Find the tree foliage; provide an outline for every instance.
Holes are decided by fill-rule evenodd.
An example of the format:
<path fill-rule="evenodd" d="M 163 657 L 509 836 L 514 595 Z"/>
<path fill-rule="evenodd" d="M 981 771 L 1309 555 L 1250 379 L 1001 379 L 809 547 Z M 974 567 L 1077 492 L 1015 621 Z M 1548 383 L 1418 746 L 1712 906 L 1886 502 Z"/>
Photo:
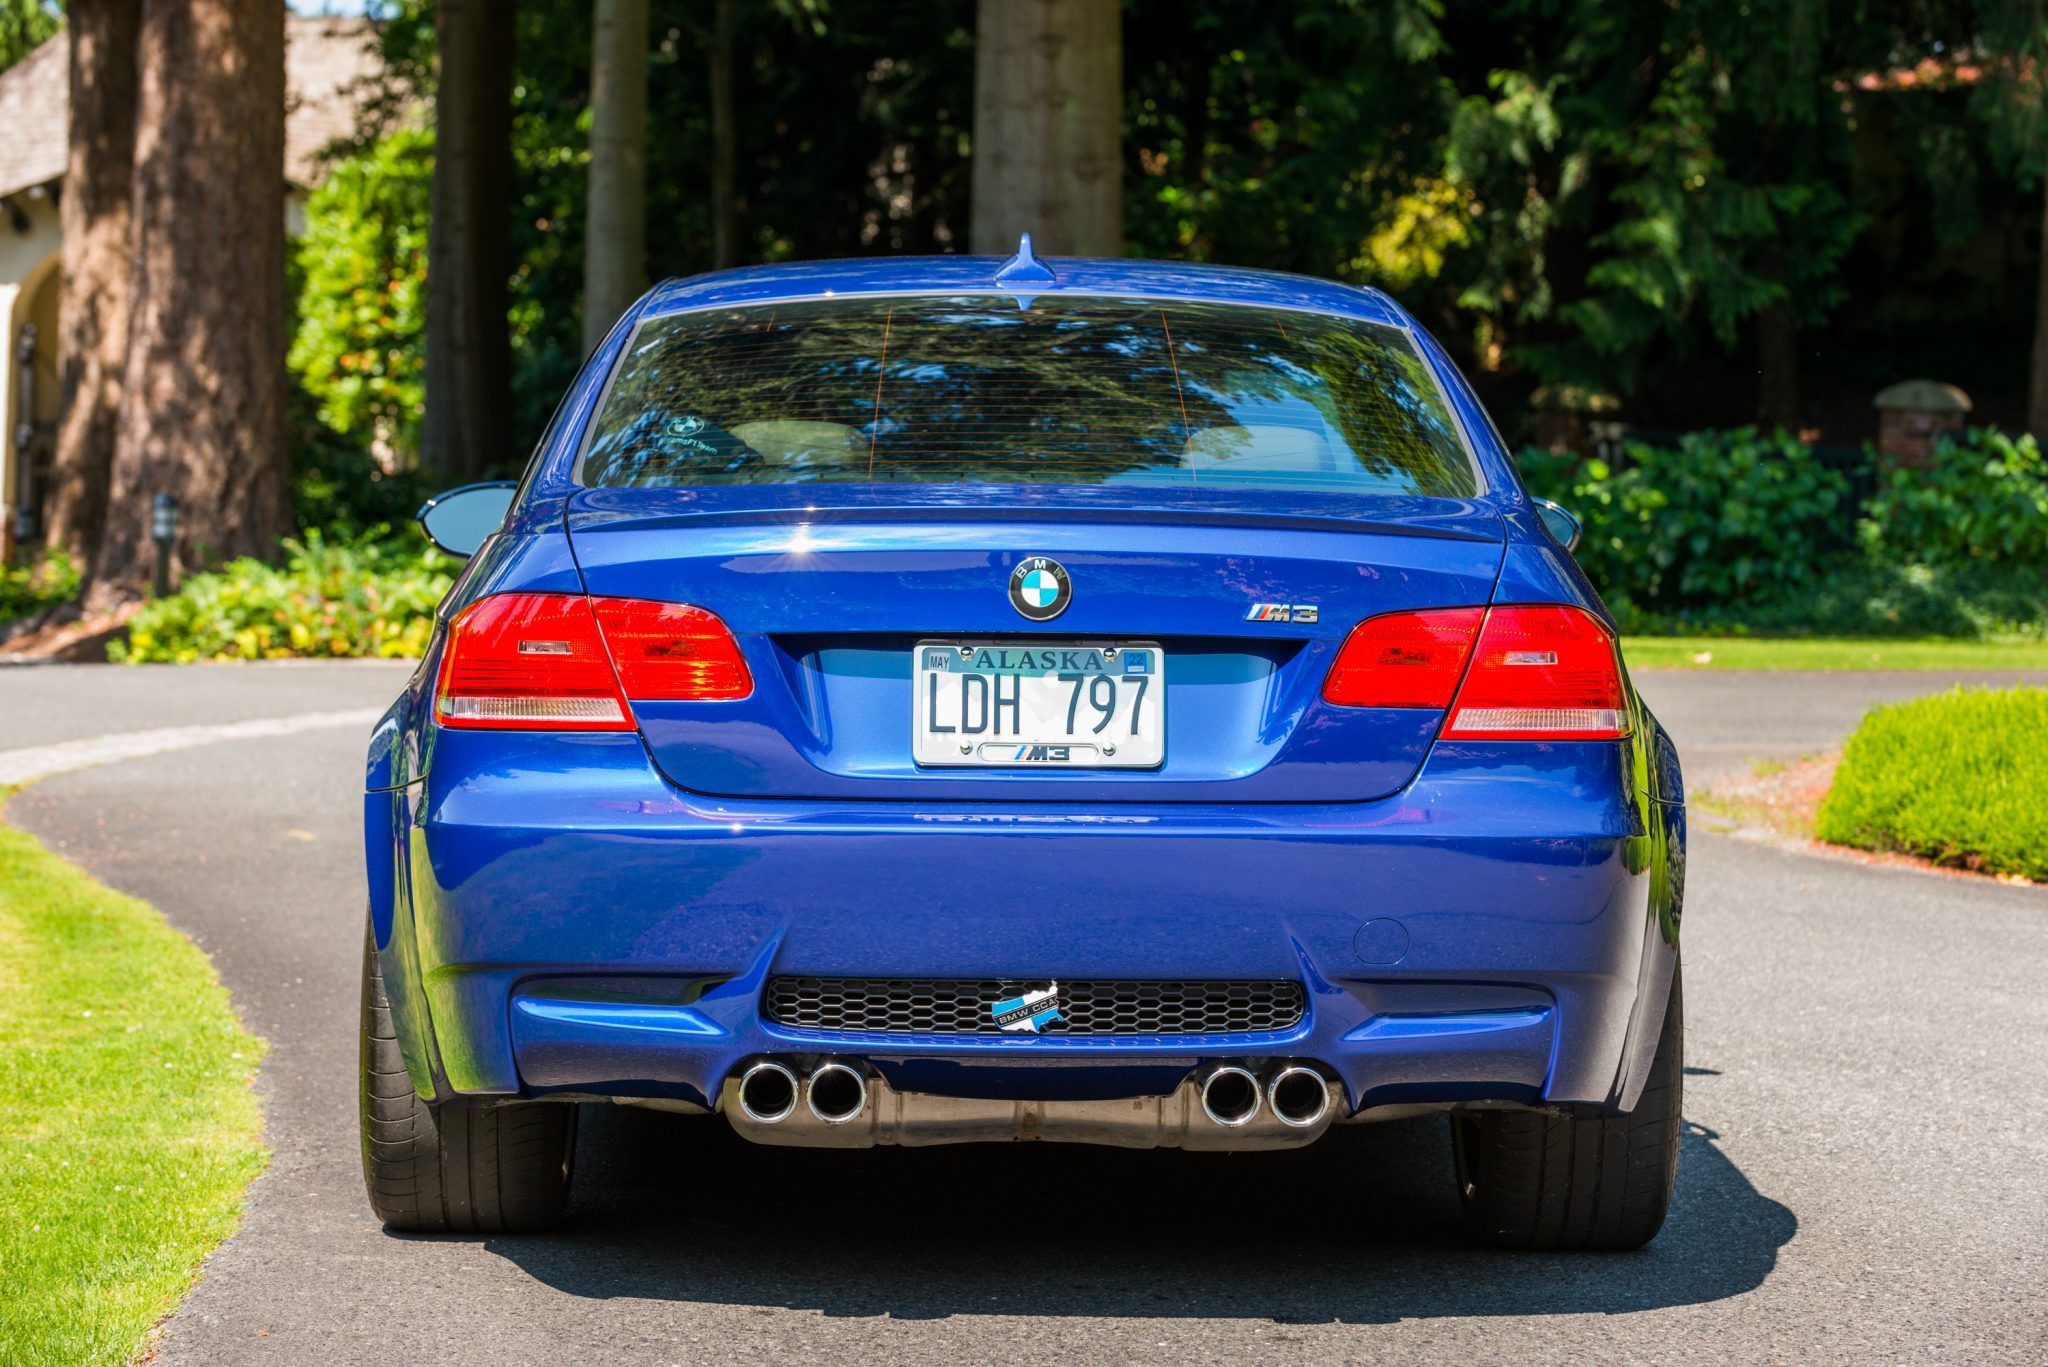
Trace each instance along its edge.
<path fill-rule="evenodd" d="M 53 0 L 0 0 L 0 71 L 6 70 L 27 55 L 54 33 L 62 21 L 62 7 Z"/>
<path fill-rule="evenodd" d="M 1389 289 L 1441 334 L 1492 397 L 1554 381 L 1627 396 L 1679 394 L 1664 420 L 1692 427 L 1714 421 L 1686 399 L 1696 372 L 1755 373 L 1762 324 L 1817 339 L 1849 308 L 1909 339 L 1981 245 L 1987 207 L 2048 153 L 2037 70 L 2048 49 L 2047 0 L 1671 0 L 1648 6 L 1589 0 L 1125 0 L 1125 248 L 1134 254 L 1296 270 Z M 734 216 L 740 262 L 965 249 L 973 104 L 974 0 L 783 0 L 739 7 L 732 41 Z M 536 436 L 580 360 L 592 14 L 581 4 L 521 5 L 514 90 L 514 460 Z M 710 7 L 698 0 L 651 0 L 646 253 L 652 278 L 710 268 L 715 252 Z M 432 95 L 433 27 L 424 0 L 398 0 L 380 32 L 393 77 L 385 132 Z M 322 413 L 366 431 L 406 429 L 387 414 L 322 394 Z M 1911 271 L 1916 293 L 1896 300 L 1888 277 L 1859 292 L 1852 277 L 1875 268 Z M 1971 307 L 2000 308 L 2009 289 L 1987 279 Z M 2010 352 L 1982 329 L 1964 330 L 1993 360 Z M 1852 371 L 1868 349 L 1833 348 L 1832 364 Z M 1870 387 L 1897 378 L 1873 352 Z M 1872 139 L 1904 169 L 1872 167 Z M 356 155 L 389 158 L 372 137 Z"/>
<path fill-rule="evenodd" d="M 363 433 L 391 464 L 410 465 L 416 458 L 424 398 L 423 363 L 427 209 L 432 159 L 432 135 L 416 127 L 401 127 L 338 165 L 307 203 L 304 234 L 297 240 L 295 258 L 299 304 L 289 363 L 303 388 L 315 399 L 319 418 L 337 433 Z"/>

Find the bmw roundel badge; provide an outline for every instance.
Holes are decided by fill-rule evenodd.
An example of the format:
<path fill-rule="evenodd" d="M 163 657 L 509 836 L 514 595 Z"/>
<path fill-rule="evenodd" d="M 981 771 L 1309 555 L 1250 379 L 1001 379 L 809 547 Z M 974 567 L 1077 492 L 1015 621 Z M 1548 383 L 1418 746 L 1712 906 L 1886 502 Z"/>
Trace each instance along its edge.
<path fill-rule="evenodd" d="M 1072 598 L 1071 580 L 1065 568 L 1055 560 L 1041 556 L 1032 556 L 1021 560 L 1009 578 L 1009 599 L 1019 613 L 1030 620 L 1042 622 L 1055 618 L 1067 608 Z"/>

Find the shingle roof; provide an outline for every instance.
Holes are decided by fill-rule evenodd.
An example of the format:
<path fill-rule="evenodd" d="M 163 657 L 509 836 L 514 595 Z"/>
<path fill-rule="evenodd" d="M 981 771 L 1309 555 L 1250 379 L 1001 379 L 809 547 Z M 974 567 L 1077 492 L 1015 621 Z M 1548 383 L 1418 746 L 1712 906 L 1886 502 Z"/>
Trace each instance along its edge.
<path fill-rule="evenodd" d="M 380 63 L 372 27 L 366 20 L 317 16 L 287 18 L 287 109 L 285 175 L 291 183 L 311 187 L 323 177 L 322 154 L 332 142 L 353 132 L 364 79 L 376 73 Z M 0 160 L 0 197 L 63 178 L 67 163 L 68 81 L 68 35 L 61 31 L 0 76 Z"/>

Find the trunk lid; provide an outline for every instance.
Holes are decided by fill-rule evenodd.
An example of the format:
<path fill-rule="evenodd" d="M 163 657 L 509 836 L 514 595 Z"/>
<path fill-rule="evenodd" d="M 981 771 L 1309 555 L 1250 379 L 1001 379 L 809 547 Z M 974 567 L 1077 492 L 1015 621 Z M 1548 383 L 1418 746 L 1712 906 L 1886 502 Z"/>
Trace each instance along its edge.
<path fill-rule="evenodd" d="M 1384 611 L 1487 603 L 1502 557 L 1498 516 L 1476 500 L 1381 499 L 1369 521 L 1318 516 L 1289 496 L 1194 501 L 1162 496 L 1146 507 L 1064 491 L 1056 502 L 1006 487 L 999 498 L 907 505 L 899 491 L 785 488 L 584 490 L 571 501 L 567 526 L 589 593 L 694 604 L 718 614 L 736 634 L 756 683 L 749 698 L 727 702 L 637 701 L 632 711 L 652 757 L 671 782 L 691 791 L 725 797 L 1057 802 L 1361 801 L 1399 790 L 1413 777 L 1441 721 L 1440 711 L 1331 707 L 1319 693 L 1333 657 L 1355 622 Z M 914 651 L 932 640 L 1040 647 L 1147 642 L 1164 651 L 1164 761 L 1154 768 L 921 767 L 913 757 L 919 698 Z M 1007 584 L 1019 562 L 1034 555 L 1056 559 L 1071 577 L 1071 603 L 1054 621 L 1032 622 L 1013 605 Z M 1316 621 L 1246 620 L 1257 604 L 1315 608 Z"/>

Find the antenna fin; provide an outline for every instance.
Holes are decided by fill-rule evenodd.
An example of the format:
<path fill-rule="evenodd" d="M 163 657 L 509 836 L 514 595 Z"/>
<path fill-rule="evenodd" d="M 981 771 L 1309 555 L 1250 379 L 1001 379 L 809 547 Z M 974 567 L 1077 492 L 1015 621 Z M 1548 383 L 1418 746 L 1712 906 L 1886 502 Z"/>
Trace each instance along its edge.
<path fill-rule="evenodd" d="M 997 283 L 1004 286 L 1053 283 L 1056 278 L 1051 269 L 1033 254 L 1030 234 L 1025 232 L 1021 234 L 1018 252 L 998 267 L 994 277 Z"/>

